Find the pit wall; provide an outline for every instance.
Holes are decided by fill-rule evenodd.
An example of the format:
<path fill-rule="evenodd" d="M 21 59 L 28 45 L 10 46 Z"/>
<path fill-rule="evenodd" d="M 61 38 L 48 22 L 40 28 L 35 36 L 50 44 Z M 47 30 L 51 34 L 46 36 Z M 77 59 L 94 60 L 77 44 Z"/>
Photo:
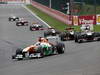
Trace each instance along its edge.
<path fill-rule="evenodd" d="M 61 12 L 50 8 L 41 4 L 34 1 L 31 1 L 31 4 L 35 7 L 43 12 L 44 12 L 49 15 L 62 22 L 68 25 L 76 25 L 74 26 L 85 24 L 94 24 L 92 25 L 100 24 L 100 15 L 94 15 L 80 16 L 76 16 L 72 15 L 74 16 L 68 15 L 67 15 Z"/>

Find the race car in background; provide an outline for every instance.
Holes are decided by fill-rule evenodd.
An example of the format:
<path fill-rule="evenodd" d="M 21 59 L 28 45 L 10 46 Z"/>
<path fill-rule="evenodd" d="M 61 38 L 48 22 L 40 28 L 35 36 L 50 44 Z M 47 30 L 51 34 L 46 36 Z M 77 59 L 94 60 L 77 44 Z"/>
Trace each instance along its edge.
<path fill-rule="evenodd" d="M 43 25 L 42 25 L 38 23 L 33 23 L 30 27 L 30 31 L 42 30 L 43 30 Z"/>
<path fill-rule="evenodd" d="M 74 40 L 74 35 L 75 33 L 74 28 L 70 27 L 69 27 L 65 29 L 65 32 L 60 33 L 59 36 L 61 40 L 61 41 Z"/>
<path fill-rule="evenodd" d="M 85 25 L 81 27 L 81 29 L 82 31 L 77 33 L 76 35 L 75 33 L 75 42 L 79 43 L 91 41 L 100 41 L 100 32 L 94 32 L 93 30 L 89 30 L 91 29 L 89 25 Z"/>
<path fill-rule="evenodd" d="M 20 18 L 16 16 L 12 16 L 7 19 L 10 21 L 18 21 L 19 19 Z"/>
<path fill-rule="evenodd" d="M 12 54 L 12 59 L 23 60 L 23 59 L 27 59 L 28 57 L 28 59 L 33 58 L 42 58 L 46 56 L 58 54 L 63 54 L 65 50 L 65 46 L 64 43 L 63 43 L 59 41 L 59 37 L 57 37 L 53 36 L 55 37 L 41 38 L 42 41 L 40 42 L 38 42 L 33 45 L 31 45 L 23 49 L 19 48 L 17 49 L 15 54 L 13 56 Z M 47 41 L 44 41 L 45 40 Z"/>
<path fill-rule="evenodd" d="M 79 43 L 92 41 L 100 41 L 100 32 L 87 31 L 83 32 L 80 32 L 75 35 L 75 42 Z"/>
<path fill-rule="evenodd" d="M 28 21 L 22 18 L 20 18 L 19 21 L 16 22 L 16 26 L 28 26 Z"/>
<path fill-rule="evenodd" d="M 61 33 L 61 32 L 53 28 L 48 28 L 48 30 L 44 31 L 44 37 L 51 36 L 55 36 Z"/>

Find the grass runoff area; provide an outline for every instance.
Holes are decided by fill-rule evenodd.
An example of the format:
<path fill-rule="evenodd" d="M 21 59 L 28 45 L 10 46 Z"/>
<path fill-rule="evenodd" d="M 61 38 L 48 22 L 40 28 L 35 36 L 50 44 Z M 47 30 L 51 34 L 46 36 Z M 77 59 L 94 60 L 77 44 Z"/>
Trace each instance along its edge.
<path fill-rule="evenodd" d="M 53 27 L 61 31 L 65 31 L 63 30 L 69 25 L 67 25 L 62 22 L 61 22 L 58 20 L 52 17 L 47 14 L 46 14 L 38 9 L 34 7 L 31 5 L 26 5 L 28 8 L 38 16 L 52 27 Z M 94 25 L 94 31 L 100 31 L 100 25 Z M 80 31 L 80 26 L 71 26 L 73 27 L 75 31 Z"/>

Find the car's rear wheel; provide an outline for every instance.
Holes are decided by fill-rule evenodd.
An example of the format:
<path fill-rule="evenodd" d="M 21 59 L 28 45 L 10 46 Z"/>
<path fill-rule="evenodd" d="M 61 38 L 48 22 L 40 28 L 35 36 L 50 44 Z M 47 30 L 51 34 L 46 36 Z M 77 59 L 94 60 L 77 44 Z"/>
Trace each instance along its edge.
<path fill-rule="evenodd" d="M 75 35 L 75 42 L 78 42 L 78 35 Z"/>
<path fill-rule="evenodd" d="M 44 37 L 47 37 L 48 33 L 49 32 L 44 32 Z"/>
<path fill-rule="evenodd" d="M 31 25 L 30 27 L 30 31 L 33 31 Z"/>
<path fill-rule="evenodd" d="M 65 45 L 62 43 L 58 43 L 56 47 L 57 49 L 58 54 L 63 54 L 65 49 Z"/>
<path fill-rule="evenodd" d="M 78 43 L 82 43 L 84 41 L 79 39 L 78 38 Z"/>
<path fill-rule="evenodd" d="M 100 38 L 98 38 L 97 41 L 100 41 Z"/>
<path fill-rule="evenodd" d="M 81 35 L 75 35 L 75 42 L 80 43 L 82 43 L 84 41 L 81 39 Z"/>
<path fill-rule="evenodd" d="M 95 40 L 100 41 L 100 32 L 95 32 L 93 35 L 94 38 L 98 38 Z"/>
<path fill-rule="evenodd" d="M 19 21 L 19 18 L 16 18 L 15 21 Z"/>
<path fill-rule="evenodd" d="M 60 36 L 61 41 L 66 41 L 63 36 Z"/>
<path fill-rule="evenodd" d="M 78 43 L 82 43 L 84 41 L 81 39 L 81 35 L 78 35 L 77 37 L 77 41 Z"/>
<path fill-rule="evenodd" d="M 58 36 L 60 36 L 61 41 L 66 41 L 67 39 L 67 37 L 65 33 L 62 33 Z"/>

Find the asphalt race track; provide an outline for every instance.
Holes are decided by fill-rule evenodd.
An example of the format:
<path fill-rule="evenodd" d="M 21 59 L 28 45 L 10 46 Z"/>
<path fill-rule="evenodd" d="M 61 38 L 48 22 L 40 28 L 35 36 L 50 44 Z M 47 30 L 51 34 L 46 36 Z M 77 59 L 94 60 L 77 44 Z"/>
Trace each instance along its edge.
<path fill-rule="evenodd" d="M 43 31 L 36 31 L 34 32 L 29 30 L 29 26 L 16 27 L 15 22 L 9 22 L 8 19 L 9 16 L 12 15 L 12 14 L 17 16 L 26 18 L 30 23 L 30 24 L 34 21 L 36 21 L 42 24 L 44 24 L 37 19 L 29 12 L 24 8 L 23 9 L 22 5 L 0 5 L 0 75 L 100 75 L 100 42 L 91 42 L 79 44 L 73 42 L 75 41 L 70 41 L 64 42 L 66 45 L 66 49 L 65 54 L 52 56 L 39 59 L 25 60 L 19 61 L 15 61 L 11 59 L 11 56 L 18 47 L 23 47 L 23 48 L 36 42 L 36 41 L 39 36 L 43 36 Z"/>

